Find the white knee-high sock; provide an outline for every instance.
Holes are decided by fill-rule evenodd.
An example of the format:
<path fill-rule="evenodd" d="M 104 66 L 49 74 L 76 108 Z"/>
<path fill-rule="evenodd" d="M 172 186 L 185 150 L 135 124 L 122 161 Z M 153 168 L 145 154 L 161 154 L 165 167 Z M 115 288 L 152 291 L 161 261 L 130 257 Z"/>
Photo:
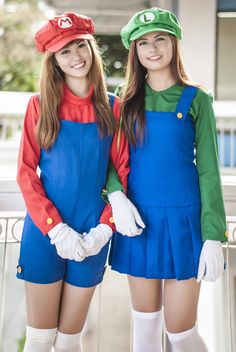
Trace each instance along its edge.
<path fill-rule="evenodd" d="M 167 332 L 168 337 L 173 347 L 173 351 L 176 352 L 190 352 L 188 351 L 195 352 L 207 352 L 208 350 L 204 342 L 198 333 L 197 328 L 197 326 L 195 326 L 191 329 L 180 333 L 171 333 Z"/>
<path fill-rule="evenodd" d="M 71 334 L 65 334 L 58 331 L 54 346 L 54 351 L 57 352 L 82 352 L 81 341 L 81 333 Z"/>
<path fill-rule="evenodd" d="M 23 352 L 50 352 L 55 340 L 56 336 L 57 328 L 51 329 L 39 329 L 28 326 L 26 328 L 26 339 L 24 348 Z"/>
<path fill-rule="evenodd" d="M 163 310 L 158 311 L 149 313 L 132 310 L 133 324 L 133 352 L 163 352 L 162 342 L 163 322 Z"/>

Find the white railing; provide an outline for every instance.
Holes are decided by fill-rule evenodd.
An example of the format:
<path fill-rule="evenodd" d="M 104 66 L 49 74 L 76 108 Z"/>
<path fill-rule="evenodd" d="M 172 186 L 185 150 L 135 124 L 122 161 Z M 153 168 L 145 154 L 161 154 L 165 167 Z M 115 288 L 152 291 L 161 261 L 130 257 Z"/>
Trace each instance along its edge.
<path fill-rule="evenodd" d="M 16 160 L 19 142 L 19 132 L 21 131 L 22 127 L 23 116 L 29 99 L 33 93 L 10 92 L 0 92 L 0 100 L 2 103 L 0 106 L 0 149 L 11 148 L 11 152 Z M 221 165 L 223 173 L 230 174 L 236 174 L 236 102 L 226 101 L 216 101 L 214 104 L 214 108 L 216 115 L 216 120 L 218 136 L 219 152 L 220 165 Z M 0 166 L 1 164 L 1 153 L 0 155 Z M 12 143 L 8 142 L 12 139 Z M 7 144 L 3 144 L 6 140 Z M 12 104 L 13 100 L 15 104 Z"/>

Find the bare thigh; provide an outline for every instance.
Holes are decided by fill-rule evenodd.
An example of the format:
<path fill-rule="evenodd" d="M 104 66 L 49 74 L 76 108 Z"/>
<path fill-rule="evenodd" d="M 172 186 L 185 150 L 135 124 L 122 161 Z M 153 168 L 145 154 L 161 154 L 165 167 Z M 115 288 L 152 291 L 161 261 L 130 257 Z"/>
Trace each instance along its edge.
<path fill-rule="evenodd" d="M 128 276 L 128 278 L 130 289 L 132 304 L 134 310 L 142 312 L 155 312 L 160 310 L 162 306 L 162 280 L 141 278 L 132 276 Z"/>
<path fill-rule="evenodd" d="M 64 283 L 63 287 L 61 303 L 60 307 L 59 326 L 59 330 L 63 333 L 69 334 L 73 334 L 77 333 L 81 331 L 84 325 L 88 311 L 90 303 L 94 293 L 96 286 L 87 288 L 83 288 L 74 286 L 67 283 Z"/>
<path fill-rule="evenodd" d="M 28 282 L 25 282 L 26 301 L 27 317 L 27 324 L 30 326 L 35 328 L 48 329 L 57 327 L 58 323 L 59 310 L 61 293 L 62 285 L 62 281 L 58 281 L 58 282 L 50 284 L 36 284 Z"/>
<path fill-rule="evenodd" d="M 182 332 L 191 329 L 195 325 L 197 317 L 197 309 L 199 297 L 200 289 L 200 284 L 194 279 L 189 280 L 183 280 L 179 281 L 175 280 L 165 280 L 164 287 L 164 308 L 165 320 L 167 331 L 174 333 Z"/>

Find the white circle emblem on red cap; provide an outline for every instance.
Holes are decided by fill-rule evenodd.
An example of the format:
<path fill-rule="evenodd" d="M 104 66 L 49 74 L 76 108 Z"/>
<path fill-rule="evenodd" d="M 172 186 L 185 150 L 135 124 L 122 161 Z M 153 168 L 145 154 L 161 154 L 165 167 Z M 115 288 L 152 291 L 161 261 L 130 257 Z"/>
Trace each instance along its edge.
<path fill-rule="evenodd" d="M 72 22 L 71 18 L 67 17 L 61 17 L 58 21 L 58 26 L 61 28 L 68 28 L 72 26 Z"/>
<path fill-rule="evenodd" d="M 149 12 L 146 12 L 142 14 L 139 18 L 139 19 L 142 23 L 146 23 L 151 22 L 155 19 L 155 15 L 153 13 Z"/>

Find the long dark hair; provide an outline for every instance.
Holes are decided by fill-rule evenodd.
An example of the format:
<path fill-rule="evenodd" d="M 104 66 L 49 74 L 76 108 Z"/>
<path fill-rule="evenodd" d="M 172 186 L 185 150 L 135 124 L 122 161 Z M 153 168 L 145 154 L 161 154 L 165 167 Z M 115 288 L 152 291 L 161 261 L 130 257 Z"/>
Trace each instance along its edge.
<path fill-rule="evenodd" d="M 53 53 L 45 53 L 40 82 L 40 116 L 36 128 L 36 138 L 39 145 L 47 150 L 55 143 L 60 127 L 59 108 L 63 95 L 63 91 L 64 73 L 56 63 L 55 57 Z M 107 94 L 103 68 L 103 64 L 97 45 L 95 41 L 88 41 L 92 52 L 92 64 L 88 76 L 88 80 L 94 86 L 93 104 L 99 129 L 101 135 L 109 135 L 115 132 L 116 126 L 116 121 L 111 110 Z"/>
<path fill-rule="evenodd" d="M 125 78 L 125 82 L 121 92 L 121 112 L 123 128 L 131 145 L 136 145 L 138 140 L 140 143 L 143 139 L 145 131 L 145 79 L 147 72 L 146 68 L 142 66 L 138 58 L 135 40 L 130 45 Z M 170 66 L 173 77 L 178 84 L 182 86 L 190 85 L 199 86 L 190 80 L 184 69 L 180 54 L 178 41 L 176 37 L 170 34 L 173 50 L 173 54 Z"/>

